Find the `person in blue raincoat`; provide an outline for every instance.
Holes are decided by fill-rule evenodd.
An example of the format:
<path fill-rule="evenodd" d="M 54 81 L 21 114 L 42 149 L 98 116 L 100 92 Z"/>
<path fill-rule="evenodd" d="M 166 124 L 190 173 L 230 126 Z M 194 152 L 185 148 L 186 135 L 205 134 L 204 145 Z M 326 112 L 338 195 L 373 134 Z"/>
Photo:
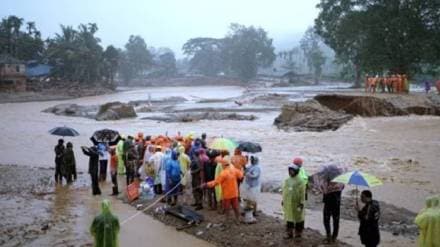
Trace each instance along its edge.
<path fill-rule="evenodd" d="M 166 165 L 167 165 L 169 160 L 171 160 L 171 153 L 172 153 L 171 149 L 167 148 L 164 153 L 161 164 L 158 170 L 158 174 L 155 181 L 155 186 L 156 184 L 160 185 L 161 189 L 163 192 L 167 192 L 169 190 L 167 181 L 166 170 Z"/>
<path fill-rule="evenodd" d="M 178 196 L 181 191 L 181 170 L 180 165 L 178 159 L 178 153 L 174 151 L 172 151 L 171 155 L 171 159 L 169 159 L 166 163 L 165 168 L 166 172 L 167 188 L 168 197 L 167 195 L 167 202 L 172 206 L 176 205 L 178 200 Z"/>

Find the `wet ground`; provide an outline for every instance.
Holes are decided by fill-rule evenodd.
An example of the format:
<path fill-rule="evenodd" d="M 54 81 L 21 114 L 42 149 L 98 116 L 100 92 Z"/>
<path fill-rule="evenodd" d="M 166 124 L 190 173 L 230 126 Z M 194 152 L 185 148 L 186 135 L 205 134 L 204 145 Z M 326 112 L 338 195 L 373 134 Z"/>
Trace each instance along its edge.
<path fill-rule="evenodd" d="M 301 239 L 283 239 L 285 232 L 285 224 L 283 220 L 266 214 L 261 212 L 256 216 L 257 222 L 254 224 L 243 224 L 237 225 L 233 219 L 233 214 L 231 211 L 229 219 L 224 214 L 220 214 L 215 210 L 210 210 L 205 207 L 204 209 L 196 212 L 204 216 L 205 220 L 198 224 L 188 226 L 188 222 L 165 213 L 164 209 L 167 205 L 160 203 L 145 211 L 146 214 L 151 215 L 160 221 L 166 224 L 180 229 L 184 228 L 182 231 L 197 237 L 218 246 L 229 246 L 233 247 L 246 246 L 302 246 L 306 247 L 315 246 L 323 246 L 324 236 L 316 230 L 307 227 L 304 231 Z M 178 204 L 184 205 L 189 209 L 192 202 L 192 196 L 188 193 L 179 197 L 180 203 Z M 133 203 L 133 206 L 137 205 L 143 208 L 152 203 L 152 201 L 139 200 Z M 351 246 L 347 244 L 339 241 L 332 246 Z"/>
<path fill-rule="evenodd" d="M 100 203 L 105 197 L 111 201 L 114 214 L 119 218 L 121 223 L 138 212 L 127 204 L 121 203 L 117 198 L 106 195 L 112 190 L 108 182 L 101 184 L 103 196 L 91 196 L 88 174 L 80 174 L 77 181 L 72 185 L 55 185 L 52 178 L 54 170 L 43 168 L 33 168 L 21 166 L 0 165 L 0 228 L 0 246 L 93 246 L 93 241 L 89 231 L 89 227 L 95 215 L 100 213 Z M 122 225 L 119 237 L 121 246 L 136 246 L 140 243 L 148 243 L 154 246 L 175 246 L 176 241 L 181 246 L 193 247 L 210 246 L 209 244 L 196 238 L 181 232 L 176 232 L 174 228 L 165 225 L 142 213 L 126 224 Z M 124 179 L 120 177 L 121 185 Z"/>
<path fill-rule="evenodd" d="M 64 101 L 44 102 L 12 103 L 0 104 L 0 113 L 2 117 L 0 124 L 0 164 L 16 164 L 22 167 L 51 167 L 53 163 L 53 148 L 58 138 L 47 133 L 52 127 L 65 125 L 74 128 L 81 133 L 79 137 L 65 139 L 74 143 L 79 171 L 85 172 L 87 167 L 87 160 L 80 152 L 79 146 L 92 144 L 88 139 L 95 130 L 105 128 L 115 129 L 125 134 L 135 134 L 140 131 L 149 134 L 166 134 L 173 135 L 179 131 L 183 133 L 194 131 L 198 134 L 205 132 L 211 137 L 216 136 L 232 137 L 238 140 L 246 140 L 260 142 L 265 152 L 259 154 L 264 173 L 263 178 L 266 187 L 278 187 L 282 179 L 287 176 L 286 167 L 296 155 L 304 158 L 306 169 L 311 173 L 316 172 L 320 165 L 335 162 L 377 175 L 384 180 L 384 185 L 373 189 L 374 196 L 380 200 L 389 204 L 404 208 L 414 213 L 423 207 L 425 197 L 431 194 L 440 193 L 440 185 L 438 165 L 438 150 L 440 150 L 440 117 L 418 116 L 410 116 L 386 118 L 356 118 L 338 130 L 320 133 L 306 132 L 288 132 L 280 131 L 272 125 L 274 118 L 280 113 L 276 111 L 253 112 L 259 119 L 255 121 L 203 121 L 191 123 L 162 123 L 139 119 L 151 113 L 141 114 L 138 119 L 117 121 L 99 122 L 89 119 L 56 116 L 40 111 L 60 103 L 75 103 L 83 105 L 95 105 L 117 100 L 125 102 L 136 100 L 158 99 L 173 96 L 182 96 L 189 100 L 176 107 L 180 109 L 203 107 L 220 107 L 232 109 L 241 109 L 238 105 L 225 99 L 233 98 L 251 92 L 289 94 L 289 100 L 302 100 L 314 96 L 316 92 L 342 90 L 337 88 L 256 88 L 252 89 L 232 86 L 228 87 L 194 87 L 141 89 L 134 91 L 126 91 L 111 95 L 96 96 Z M 58 203 L 89 216 L 99 212 L 99 203 L 88 195 L 88 191 L 81 192 L 79 187 L 79 197 L 91 203 L 75 205 L 70 198 L 64 198 Z M 51 212 L 51 205 L 45 200 L 37 200 L 31 204 L 26 207 L 32 214 L 52 218 L 48 213 L 40 213 L 39 208 L 47 208 Z M 2 203 L 9 207 L 21 200 L 14 194 L 2 194 Z M 91 241 L 86 229 L 88 221 L 84 220 L 75 223 L 77 229 L 81 227 L 85 244 Z M 240 107 L 256 107 L 246 103 Z M 55 194 L 47 195 L 55 200 Z M 14 218 L 9 218 L 9 222 L 13 222 Z M 35 225 L 30 220 L 29 225 Z"/>

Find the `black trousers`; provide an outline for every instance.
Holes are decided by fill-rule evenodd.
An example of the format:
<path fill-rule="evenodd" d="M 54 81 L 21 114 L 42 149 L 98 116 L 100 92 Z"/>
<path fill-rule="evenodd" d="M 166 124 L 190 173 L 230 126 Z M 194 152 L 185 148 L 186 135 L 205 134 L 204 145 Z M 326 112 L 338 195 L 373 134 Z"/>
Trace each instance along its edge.
<path fill-rule="evenodd" d="M 99 161 L 100 163 L 99 180 L 102 181 L 106 181 L 107 169 L 108 160 L 101 160 Z"/>
<path fill-rule="evenodd" d="M 163 193 L 162 184 L 155 184 L 153 188 L 155 194 L 158 195 L 162 194 Z"/>
<path fill-rule="evenodd" d="M 134 167 L 130 166 L 127 166 L 126 169 L 126 181 L 127 185 L 131 184 L 134 180 L 135 176 L 135 171 Z"/>
<path fill-rule="evenodd" d="M 324 203 L 323 216 L 324 225 L 326 232 L 327 237 L 332 237 L 333 239 L 337 239 L 339 230 L 340 210 L 340 202 L 334 202 L 330 203 Z M 333 220 L 333 234 L 331 231 L 330 221 L 331 217 Z"/>
<path fill-rule="evenodd" d="M 203 202 L 203 190 L 200 188 L 195 188 L 197 189 L 193 189 L 193 195 L 195 202 L 196 205 L 198 206 L 202 206 Z"/>
<path fill-rule="evenodd" d="M 113 186 L 113 195 L 115 195 L 119 193 L 118 188 L 117 173 L 117 171 L 115 171 L 111 173 L 111 179 Z"/>
<path fill-rule="evenodd" d="M 60 161 L 56 161 L 55 164 L 55 182 L 58 183 L 62 183 L 62 176 L 63 178 L 61 171 L 62 162 Z"/>
<path fill-rule="evenodd" d="M 93 195 L 100 195 L 101 193 L 101 191 L 99 187 L 98 175 L 98 171 L 95 171 L 90 173 L 92 185 L 92 191 Z"/>
<path fill-rule="evenodd" d="M 290 222 L 288 221 L 286 225 L 286 230 L 288 234 L 292 234 L 292 230 L 295 230 L 296 235 L 297 234 L 301 234 L 303 232 L 304 228 L 304 221 L 295 223 L 294 222 Z"/>
<path fill-rule="evenodd" d="M 206 197 L 207 203 L 209 207 L 215 209 L 217 207 L 217 203 L 215 195 L 215 189 L 213 188 L 207 188 L 206 191 Z"/>

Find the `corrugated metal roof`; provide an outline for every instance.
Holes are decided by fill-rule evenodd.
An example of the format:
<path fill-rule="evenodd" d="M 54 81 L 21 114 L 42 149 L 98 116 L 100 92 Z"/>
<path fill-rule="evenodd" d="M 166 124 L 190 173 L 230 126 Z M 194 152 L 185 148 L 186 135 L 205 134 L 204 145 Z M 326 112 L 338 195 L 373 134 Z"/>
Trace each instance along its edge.
<path fill-rule="evenodd" d="M 23 62 L 18 59 L 17 59 L 13 57 L 8 54 L 0 54 L 0 64 L 23 64 Z"/>

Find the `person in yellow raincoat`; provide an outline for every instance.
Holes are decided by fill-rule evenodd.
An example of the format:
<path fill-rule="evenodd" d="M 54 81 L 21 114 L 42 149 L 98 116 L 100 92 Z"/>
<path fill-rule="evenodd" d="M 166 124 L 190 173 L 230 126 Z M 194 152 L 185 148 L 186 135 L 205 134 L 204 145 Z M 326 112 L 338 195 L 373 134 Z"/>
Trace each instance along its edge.
<path fill-rule="evenodd" d="M 222 212 L 222 189 L 220 185 L 216 185 L 218 186 L 215 186 L 215 197 L 217 202 L 218 208 L 217 206 L 218 212 Z M 218 156 L 215 160 L 215 161 L 217 164 L 215 171 L 215 179 L 217 179 L 220 175 L 223 170 L 222 164 L 221 161 L 222 157 L 220 156 Z"/>
<path fill-rule="evenodd" d="M 118 175 L 124 175 L 125 173 L 125 166 L 124 161 L 125 159 L 124 154 L 125 154 L 124 149 L 124 145 L 125 139 L 126 138 L 122 137 L 117 144 L 116 149 L 116 154 L 118 158 L 118 169 L 117 171 Z"/>
<path fill-rule="evenodd" d="M 440 198 L 437 196 L 433 197 L 428 197 L 426 200 L 426 207 L 416 216 L 415 220 L 415 224 L 419 227 L 420 233 L 418 243 L 418 247 L 436 247 L 440 246 L 440 207 L 439 209 Z"/>
<path fill-rule="evenodd" d="M 182 175 L 181 184 L 184 188 L 187 184 L 188 182 L 188 172 L 191 162 L 190 158 L 189 157 L 186 153 L 185 151 L 186 151 L 184 146 L 179 146 L 178 148 L 179 158 L 178 158 Z"/>
<path fill-rule="evenodd" d="M 295 238 L 301 238 L 304 227 L 305 213 L 305 197 L 306 185 L 303 179 L 300 178 L 299 173 L 300 169 L 296 164 L 292 164 L 288 166 L 289 177 L 283 182 L 282 189 L 283 200 L 282 203 L 283 208 L 284 218 L 286 222 L 286 232 L 285 239 L 289 239 L 293 237 L 293 230 L 295 230 Z"/>

